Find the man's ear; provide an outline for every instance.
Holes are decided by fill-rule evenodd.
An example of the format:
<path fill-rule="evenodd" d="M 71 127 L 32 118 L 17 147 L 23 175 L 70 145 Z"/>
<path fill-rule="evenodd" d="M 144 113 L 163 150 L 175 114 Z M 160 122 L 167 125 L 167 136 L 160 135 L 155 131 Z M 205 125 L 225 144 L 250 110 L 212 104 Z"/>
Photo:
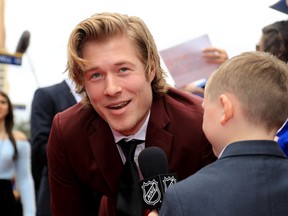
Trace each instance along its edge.
<path fill-rule="evenodd" d="M 223 111 L 222 116 L 220 123 L 223 125 L 225 124 L 233 117 L 234 113 L 234 108 L 232 102 L 227 95 L 223 94 L 221 96 L 220 94 L 219 100 L 220 98 L 220 103 L 222 107 Z"/>
<path fill-rule="evenodd" d="M 155 76 L 155 71 L 156 70 L 152 69 L 149 74 L 148 77 L 150 84 L 152 82 Z"/>

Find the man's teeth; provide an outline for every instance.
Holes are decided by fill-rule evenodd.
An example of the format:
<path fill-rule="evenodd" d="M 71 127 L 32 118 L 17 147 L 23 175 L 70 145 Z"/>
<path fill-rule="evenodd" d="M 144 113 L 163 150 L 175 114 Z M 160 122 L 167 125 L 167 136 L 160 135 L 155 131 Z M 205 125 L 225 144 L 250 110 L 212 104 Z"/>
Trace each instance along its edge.
<path fill-rule="evenodd" d="M 128 103 L 129 102 L 124 102 L 116 105 L 110 106 L 108 107 L 111 109 L 119 109 L 125 107 Z"/>

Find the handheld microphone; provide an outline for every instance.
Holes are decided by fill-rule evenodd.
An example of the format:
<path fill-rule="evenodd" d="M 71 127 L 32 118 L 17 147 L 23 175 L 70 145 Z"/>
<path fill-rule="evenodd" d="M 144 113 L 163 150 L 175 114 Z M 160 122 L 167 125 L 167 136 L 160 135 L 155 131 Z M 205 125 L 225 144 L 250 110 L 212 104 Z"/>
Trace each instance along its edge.
<path fill-rule="evenodd" d="M 29 45 L 30 41 L 30 32 L 28 31 L 24 31 L 21 36 L 18 43 L 16 50 L 16 53 L 19 53 L 24 54 L 26 51 Z"/>
<path fill-rule="evenodd" d="M 168 162 L 165 153 L 161 148 L 155 147 L 147 147 L 139 154 L 138 159 L 139 166 L 144 179 L 139 182 L 140 187 L 142 196 L 142 202 L 145 209 L 160 209 L 162 204 L 164 195 L 167 188 L 177 182 L 177 177 L 176 173 L 168 173 Z"/>

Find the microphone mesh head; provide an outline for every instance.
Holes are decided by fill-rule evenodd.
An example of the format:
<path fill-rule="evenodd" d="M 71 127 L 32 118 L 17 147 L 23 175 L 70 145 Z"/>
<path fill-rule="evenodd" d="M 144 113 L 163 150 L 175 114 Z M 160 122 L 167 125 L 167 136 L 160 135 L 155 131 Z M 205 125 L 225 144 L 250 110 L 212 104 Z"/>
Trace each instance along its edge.
<path fill-rule="evenodd" d="M 28 31 L 24 31 L 21 36 L 20 38 L 16 49 L 16 53 L 23 53 L 23 55 L 26 51 L 29 45 L 30 41 L 30 32 Z"/>
<path fill-rule="evenodd" d="M 161 148 L 157 147 L 148 147 L 141 151 L 138 157 L 138 161 L 141 172 L 144 178 L 147 178 L 155 176 L 162 174 L 167 174 L 168 172 L 168 163 L 167 158 L 165 153 Z"/>

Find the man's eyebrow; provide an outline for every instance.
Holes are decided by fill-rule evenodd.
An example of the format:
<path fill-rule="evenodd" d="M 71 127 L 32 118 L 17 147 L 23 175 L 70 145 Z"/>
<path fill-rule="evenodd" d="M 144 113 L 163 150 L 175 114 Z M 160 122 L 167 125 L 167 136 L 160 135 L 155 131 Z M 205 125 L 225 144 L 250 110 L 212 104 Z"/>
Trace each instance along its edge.
<path fill-rule="evenodd" d="M 94 71 L 99 69 L 99 67 L 97 66 L 93 66 L 91 67 L 85 68 L 83 73 L 86 73 L 90 71 Z"/>
<path fill-rule="evenodd" d="M 132 65 L 132 66 L 135 65 L 135 64 L 129 61 L 122 61 L 115 63 L 116 66 L 123 65 L 125 64 Z"/>

